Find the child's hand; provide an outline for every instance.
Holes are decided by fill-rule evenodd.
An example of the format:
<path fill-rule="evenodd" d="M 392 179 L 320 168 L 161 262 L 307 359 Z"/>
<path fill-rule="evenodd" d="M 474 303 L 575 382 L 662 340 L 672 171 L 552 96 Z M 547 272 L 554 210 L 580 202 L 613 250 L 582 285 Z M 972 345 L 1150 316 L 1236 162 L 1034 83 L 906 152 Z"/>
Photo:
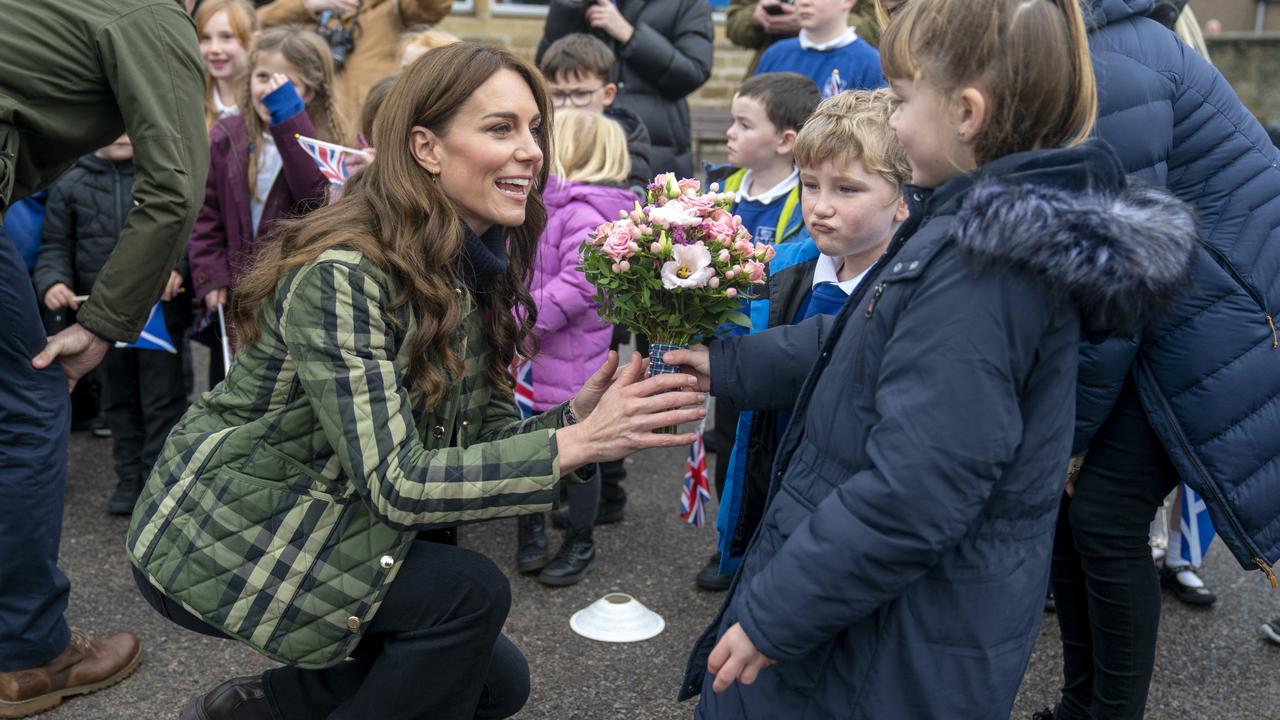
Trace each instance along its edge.
<path fill-rule="evenodd" d="M 78 310 L 79 304 L 76 300 L 74 292 L 64 283 L 56 283 L 47 290 L 44 296 L 44 304 L 49 310 L 54 311 L 67 307 L 73 310 Z"/>
<path fill-rule="evenodd" d="M 290 83 L 289 77 L 282 73 L 273 73 L 267 85 L 267 89 L 263 96 L 269 95 L 283 86 Z"/>
<path fill-rule="evenodd" d="M 162 294 L 161 299 L 166 302 L 172 300 L 182 291 L 183 279 L 181 275 L 175 271 L 171 271 L 170 277 Z"/>
<path fill-rule="evenodd" d="M 376 152 L 374 148 L 363 148 L 361 153 L 350 154 L 345 160 L 346 168 L 350 174 L 354 174 L 368 166 L 374 159 Z"/>
<path fill-rule="evenodd" d="M 708 669 L 715 677 L 713 688 L 717 694 L 724 692 L 736 681 L 746 685 L 754 683 L 760 671 L 777 662 L 759 651 L 739 623 L 735 623 L 722 637 L 708 657 Z"/>
<path fill-rule="evenodd" d="M 586 19 L 591 28 L 600 29 L 622 44 L 628 43 L 634 33 L 634 28 L 621 14 L 613 0 L 598 0 L 586 10 Z"/>
<path fill-rule="evenodd" d="M 664 355 L 663 361 L 669 364 L 682 366 L 683 371 L 690 372 L 697 377 L 699 391 L 710 392 L 711 388 L 709 350 L 704 344 L 694 344 L 685 349 L 671 350 Z"/>
<path fill-rule="evenodd" d="M 207 292 L 204 298 L 205 307 L 210 311 L 215 311 L 219 304 L 225 305 L 227 302 L 227 288 L 220 288 Z"/>

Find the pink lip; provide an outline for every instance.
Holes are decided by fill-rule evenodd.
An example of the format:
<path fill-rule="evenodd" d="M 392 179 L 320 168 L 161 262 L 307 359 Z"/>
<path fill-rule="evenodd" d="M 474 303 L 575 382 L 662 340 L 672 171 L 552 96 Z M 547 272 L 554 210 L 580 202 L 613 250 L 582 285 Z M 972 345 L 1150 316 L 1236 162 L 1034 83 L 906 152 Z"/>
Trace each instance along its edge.
<path fill-rule="evenodd" d="M 813 223 L 810 229 L 814 232 L 825 233 L 829 233 L 834 231 L 834 228 L 824 223 Z"/>

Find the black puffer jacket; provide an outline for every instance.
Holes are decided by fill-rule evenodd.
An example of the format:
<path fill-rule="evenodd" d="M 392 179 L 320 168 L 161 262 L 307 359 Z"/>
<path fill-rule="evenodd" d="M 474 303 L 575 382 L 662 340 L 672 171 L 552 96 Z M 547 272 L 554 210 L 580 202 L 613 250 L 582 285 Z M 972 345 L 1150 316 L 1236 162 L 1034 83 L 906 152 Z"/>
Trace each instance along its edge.
<path fill-rule="evenodd" d="M 654 173 L 675 172 L 684 177 L 693 177 L 694 170 L 691 151 L 689 109 L 685 98 L 704 84 L 711 74 L 714 34 L 709 4 L 704 0 L 616 0 L 620 12 L 636 28 L 633 37 L 625 44 L 619 44 L 611 37 L 590 27 L 584 17 L 590 3 L 582 0 L 552 0 L 537 54 L 538 62 L 551 43 L 571 33 L 592 33 L 611 46 L 618 60 L 614 69 L 614 80 L 620 87 L 615 107 L 633 111 L 645 122 L 652 144 L 651 169 Z"/>
<path fill-rule="evenodd" d="M 114 249 L 128 213 L 133 205 L 132 192 L 134 165 L 132 161 L 115 162 L 90 154 L 79 159 L 51 188 L 46 207 L 46 216 L 41 235 L 41 245 L 34 274 L 34 281 L 39 299 L 54 284 L 65 283 L 78 294 L 88 294 L 99 272 Z"/>

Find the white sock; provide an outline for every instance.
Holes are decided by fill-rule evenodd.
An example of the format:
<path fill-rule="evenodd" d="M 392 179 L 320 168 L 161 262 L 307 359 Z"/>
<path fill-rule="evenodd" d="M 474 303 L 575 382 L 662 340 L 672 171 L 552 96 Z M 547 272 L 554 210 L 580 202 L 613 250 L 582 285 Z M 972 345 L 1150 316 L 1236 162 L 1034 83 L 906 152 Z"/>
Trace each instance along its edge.
<path fill-rule="evenodd" d="M 1178 582 L 1185 587 L 1194 588 L 1200 588 L 1205 587 L 1204 583 L 1198 576 L 1192 568 L 1188 567 L 1178 571 L 1176 577 Z"/>

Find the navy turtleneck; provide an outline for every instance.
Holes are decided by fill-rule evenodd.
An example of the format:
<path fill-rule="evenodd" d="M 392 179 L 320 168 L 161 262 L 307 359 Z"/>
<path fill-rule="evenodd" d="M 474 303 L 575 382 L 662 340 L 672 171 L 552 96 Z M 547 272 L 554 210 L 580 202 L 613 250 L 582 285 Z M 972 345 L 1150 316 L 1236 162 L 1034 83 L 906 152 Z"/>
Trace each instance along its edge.
<path fill-rule="evenodd" d="M 493 278 L 505 271 L 508 265 L 505 237 L 506 228 L 500 225 L 495 225 L 478 237 L 465 223 L 463 227 L 465 238 L 463 273 L 464 280 L 473 292 L 484 292 Z"/>

